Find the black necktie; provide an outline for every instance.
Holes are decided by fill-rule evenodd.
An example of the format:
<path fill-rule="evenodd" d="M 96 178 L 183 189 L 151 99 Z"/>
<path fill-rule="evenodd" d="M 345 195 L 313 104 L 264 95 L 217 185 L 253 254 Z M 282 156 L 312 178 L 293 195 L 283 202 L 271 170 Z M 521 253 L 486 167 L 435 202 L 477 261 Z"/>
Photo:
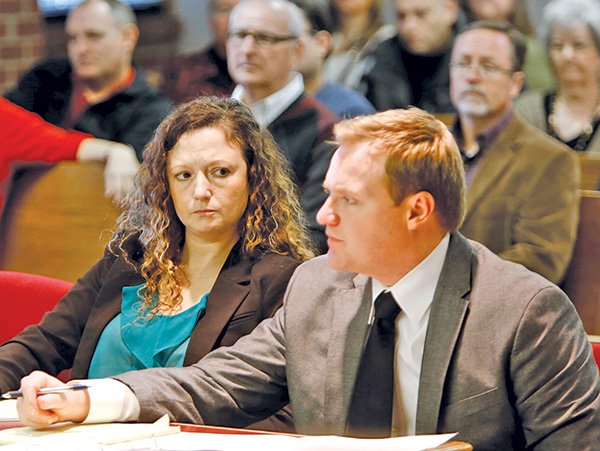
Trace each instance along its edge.
<path fill-rule="evenodd" d="M 390 437 L 391 433 L 393 397 L 395 327 L 395 319 L 401 311 L 390 292 L 382 292 L 375 301 L 375 316 L 361 360 L 357 375 L 349 412 L 346 435 L 354 437 L 373 438 Z"/>

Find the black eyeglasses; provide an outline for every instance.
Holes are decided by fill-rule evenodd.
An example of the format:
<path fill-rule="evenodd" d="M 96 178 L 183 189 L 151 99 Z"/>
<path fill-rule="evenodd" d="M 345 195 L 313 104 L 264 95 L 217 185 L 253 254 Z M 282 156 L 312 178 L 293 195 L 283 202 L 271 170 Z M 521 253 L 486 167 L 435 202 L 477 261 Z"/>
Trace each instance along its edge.
<path fill-rule="evenodd" d="M 515 72 L 513 70 L 505 69 L 499 67 L 494 64 L 485 62 L 480 64 L 476 63 L 474 64 L 469 62 L 463 61 L 458 62 L 449 64 L 449 67 L 453 70 L 463 75 L 467 74 L 473 68 L 477 69 L 483 78 L 492 78 L 502 74 L 507 75 L 511 75 Z"/>
<path fill-rule="evenodd" d="M 256 44 L 262 47 L 268 47 L 283 42 L 296 40 L 299 37 L 290 35 L 288 36 L 283 36 L 262 32 L 252 32 L 243 30 L 229 31 L 227 37 L 229 41 L 235 44 L 240 44 L 249 36 L 251 36 Z"/>

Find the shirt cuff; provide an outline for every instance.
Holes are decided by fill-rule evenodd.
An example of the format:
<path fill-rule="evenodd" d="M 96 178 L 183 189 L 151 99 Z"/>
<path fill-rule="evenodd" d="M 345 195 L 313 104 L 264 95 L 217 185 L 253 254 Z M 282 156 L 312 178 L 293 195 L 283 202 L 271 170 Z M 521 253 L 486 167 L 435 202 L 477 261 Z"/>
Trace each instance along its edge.
<path fill-rule="evenodd" d="M 71 383 L 75 382 L 89 385 L 88 392 L 90 400 L 90 410 L 83 424 L 92 423 L 123 422 L 139 420 L 140 406 L 136 396 L 128 386 L 114 379 L 104 378 L 106 379 L 94 379 L 75 381 L 71 381 Z"/>

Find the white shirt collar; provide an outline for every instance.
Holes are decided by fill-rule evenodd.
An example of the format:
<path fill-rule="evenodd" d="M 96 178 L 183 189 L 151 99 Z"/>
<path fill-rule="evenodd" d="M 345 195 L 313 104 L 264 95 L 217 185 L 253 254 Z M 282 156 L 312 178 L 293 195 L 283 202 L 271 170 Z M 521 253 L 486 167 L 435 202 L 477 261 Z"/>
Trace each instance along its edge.
<path fill-rule="evenodd" d="M 411 323 L 416 324 L 420 323 L 431 305 L 444 262 L 448 248 L 450 235 L 447 233 L 431 253 L 420 263 L 391 287 L 387 287 L 373 278 L 372 289 L 373 302 L 382 291 L 391 291 L 397 303 L 409 319 Z"/>
<path fill-rule="evenodd" d="M 277 118 L 304 92 L 304 84 L 301 74 L 296 73 L 288 84 L 278 91 L 266 97 L 255 102 L 251 105 L 248 105 L 252 111 L 256 119 L 261 126 L 266 127 L 272 123 Z M 244 102 L 245 97 L 245 91 L 242 85 L 237 85 L 230 96 L 234 99 Z"/>

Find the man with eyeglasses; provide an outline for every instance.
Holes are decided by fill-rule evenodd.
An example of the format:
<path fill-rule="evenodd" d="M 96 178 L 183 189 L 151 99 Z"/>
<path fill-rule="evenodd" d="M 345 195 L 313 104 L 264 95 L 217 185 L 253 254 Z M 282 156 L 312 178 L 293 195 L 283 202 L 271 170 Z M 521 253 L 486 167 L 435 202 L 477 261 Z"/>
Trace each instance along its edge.
<path fill-rule="evenodd" d="M 575 155 L 566 147 L 528 124 L 513 111 L 513 99 L 520 93 L 524 80 L 522 69 L 525 54 L 525 40 L 519 32 L 508 25 L 485 21 L 471 23 L 457 35 L 452 53 L 450 68 L 450 92 L 452 101 L 458 112 L 453 131 L 459 145 L 465 166 L 467 185 L 467 212 L 461 230 L 464 235 L 485 245 L 502 258 L 519 263 L 556 283 L 562 280 L 571 257 L 577 230 L 579 173 Z"/>
<path fill-rule="evenodd" d="M 227 59 L 230 75 L 237 84 L 231 96 L 248 104 L 260 124 L 268 128 L 291 165 L 292 172 L 299 189 L 302 205 L 307 217 L 311 234 L 320 252 L 328 250 L 323 228 L 316 220 L 316 213 L 326 197 L 321 186 L 334 148 L 327 140 L 331 138 L 333 125 L 340 119 L 316 99 L 305 92 L 302 76 L 295 71 L 303 56 L 304 44 L 300 38 L 304 32 L 304 18 L 300 8 L 286 0 L 242 0 L 233 10 L 230 17 L 227 45 Z"/>

